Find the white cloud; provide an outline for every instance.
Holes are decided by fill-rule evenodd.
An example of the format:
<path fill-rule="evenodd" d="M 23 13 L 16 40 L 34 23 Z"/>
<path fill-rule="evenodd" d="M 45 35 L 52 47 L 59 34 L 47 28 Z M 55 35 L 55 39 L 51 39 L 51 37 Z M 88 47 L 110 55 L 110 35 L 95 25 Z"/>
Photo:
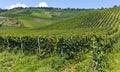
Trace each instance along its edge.
<path fill-rule="evenodd" d="M 12 9 L 17 7 L 21 7 L 25 8 L 28 7 L 26 4 L 18 3 L 11 5 L 7 8 L 10 9 Z"/>
<path fill-rule="evenodd" d="M 45 2 L 40 2 L 38 6 L 36 7 L 48 7 L 48 4 Z"/>
<path fill-rule="evenodd" d="M 25 4 L 21 3 L 17 3 L 12 5 L 11 4 L 8 8 L 7 6 L 7 9 L 12 9 L 18 7 L 24 7 L 22 8 L 30 7 Z M 40 2 L 39 4 L 34 7 L 48 7 L 48 4 L 45 2 Z"/>

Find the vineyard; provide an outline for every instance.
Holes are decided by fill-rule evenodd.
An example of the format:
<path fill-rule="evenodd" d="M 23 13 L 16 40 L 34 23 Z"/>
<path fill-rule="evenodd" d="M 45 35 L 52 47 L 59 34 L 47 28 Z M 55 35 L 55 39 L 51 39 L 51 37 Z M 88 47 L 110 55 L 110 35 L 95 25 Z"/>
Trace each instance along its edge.
<path fill-rule="evenodd" d="M 109 70 L 110 66 L 108 56 L 114 51 L 114 44 L 118 43 L 119 36 L 120 32 L 119 24 L 120 18 L 120 8 L 116 6 L 116 8 L 103 9 L 99 10 L 89 10 L 85 11 L 77 10 L 60 10 L 60 11 L 56 9 L 50 11 L 46 9 L 42 10 L 38 9 L 27 9 L 12 11 L 7 11 L 0 14 L 1 16 L 6 17 L 0 20 L 4 24 L 0 26 L 0 52 L 3 53 L 1 52 L 16 53 L 14 54 L 21 53 L 26 55 L 37 55 L 38 60 L 50 59 L 51 57 L 53 63 L 49 65 L 55 70 L 50 70 L 51 72 L 55 71 L 66 72 L 70 70 L 70 68 L 66 68 L 66 66 L 73 65 L 71 64 L 75 65 L 76 72 L 109 72 Z M 21 25 L 17 27 L 11 24 L 6 24 L 12 21 L 18 21 Z M 58 62 L 53 58 L 55 57 L 56 59 L 59 58 L 58 61 L 60 62 L 60 66 L 57 66 L 54 64 Z M 82 65 L 78 63 L 84 63 L 84 65 L 80 66 Z M 85 62 L 87 59 L 89 63 Z M 46 24 L 48 20 L 49 24 Z M 40 18 L 42 20 L 37 20 Z M 13 70 L 14 72 L 14 68 L 10 70 Z M 28 15 L 27 11 L 28 12 L 30 13 Z M 35 19 L 35 23 L 34 21 L 33 19 Z M 80 67 L 81 69 L 77 68 Z M 41 13 L 38 12 L 41 11 Z M 54 13 L 51 12 L 55 11 L 54 12 Z M 45 14 L 42 13 L 46 12 L 45 13 Z M 73 14 L 76 13 L 76 15 Z M 2 70 L 1 67 L 0 70 Z M 87 65 L 89 66 L 84 66 Z"/>

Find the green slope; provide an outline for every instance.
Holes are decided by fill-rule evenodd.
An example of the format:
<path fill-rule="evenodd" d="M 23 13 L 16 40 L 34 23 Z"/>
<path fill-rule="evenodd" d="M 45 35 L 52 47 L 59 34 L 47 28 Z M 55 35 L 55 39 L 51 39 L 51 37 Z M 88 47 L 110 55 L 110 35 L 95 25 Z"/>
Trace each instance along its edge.
<path fill-rule="evenodd" d="M 101 10 L 84 11 L 76 10 L 72 10 L 54 9 L 49 9 L 33 8 L 21 9 L 15 10 L 11 10 L 0 14 L 3 16 L 7 16 L 7 19 L 5 23 L 6 23 L 7 27 L 3 26 L 2 28 L 1 26 L 1 30 L 6 30 L 3 28 L 5 28 L 9 27 L 9 29 L 12 28 L 14 28 L 14 26 L 10 27 L 8 26 L 12 26 L 12 21 L 16 20 L 22 25 L 18 28 L 20 29 L 21 28 L 23 29 L 24 27 L 24 32 L 26 31 L 28 33 L 27 31 L 29 31 L 29 33 L 31 28 L 33 32 L 37 30 L 38 34 L 45 34 L 43 33 L 39 33 L 38 31 L 47 33 L 48 30 L 52 31 L 49 33 L 53 34 L 55 30 L 56 32 L 57 30 L 56 34 L 61 33 L 68 33 L 67 31 L 71 32 L 68 30 L 72 29 L 74 30 L 73 32 L 79 33 L 75 30 L 79 30 L 81 34 L 83 30 L 85 32 L 90 31 L 96 31 L 105 32 L 110 35 L 111 35 L 116 32 L 117 32 L 119 23 L 119 8 L 120 10 L 119 6 L 118 8 L 105 9 Z M 23 30 L 22 29 L 20 33 L 22 33 Z M 13 31 L 13 32 L 15 31 L 11 30 L 9 31 Z M 9 24 L 10 22 L 11 24 Z M 53 15 L 54 14 L 56 15 Z M 11 17 L 12 16 L 14 17 Z M 62 31 L 63 30 L 65 31 Z"/>
<path fill-rule="evenodd" d="M 66 10 L 60 9 L 56 9 L 52 8 L 54 9 L 50 8 L 52 9 L 40 8 L 26 8 L 28 9 L 23 9 L 11 10 L 4 12 L 0 14 L 2 16 L 8 17 L 8 21 L 9 22 L 12 20 L 9 20 L 10 19 L 19 21 L 23 26 L 33 28 L 40 28 L 45 25 L 45 26 L 51 24 L 52 24 L 59 21 L 64 20 L 71 17 L 76 16 L 79 14 L 81 14 L 85 11 L 75 10 L 68 10 L 70 9 Z"/>
<path fill-rule="evenodd" d="M 94 28 L 92 29 L 97 28 L 104 28 L 110 30 L 115 27 L 119 27 L 118 26 L 119 19 L 118 21 L 119 17 L 119 10 L 120 8 L 110 8 L 112 9 L 98 10 L 97 10 L 89 12 L 85 12 L 81 15 L 76 16 L 72 18 L 70 18 L 66 20 L 60 21 L 48 26 L 47 28 L 50 29 L 65 29 L 80 28 Z"/>

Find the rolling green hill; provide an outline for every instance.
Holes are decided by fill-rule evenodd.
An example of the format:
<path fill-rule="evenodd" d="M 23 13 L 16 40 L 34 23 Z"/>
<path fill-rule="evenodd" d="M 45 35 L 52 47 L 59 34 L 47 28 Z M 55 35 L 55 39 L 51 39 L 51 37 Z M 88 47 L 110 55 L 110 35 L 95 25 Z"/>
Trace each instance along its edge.
<path fill-rule="evenodd" d="M 78 10 L 73 10 L 67 9 L 69 10 L 65 9 L 67 10 L 56 8 L 57 9 L 51 8 L 29 8 L 25 9 L 17 9 L 17 10 L 15 9 L 4 12 L 0 14 L 1 16 L 8 17 L 7 21 L 5 22 L 10 23 L 10 21 L 14 22 L 14 20 L 17 20 L 20 24 L 21 22 L 22 26 L 30 28 L 40 28 L 44 26 L 52 24 L 59 21 L 64 20 L 68 18 L 76 16 L 83 13 L 85 11 L 83 10 L 84 11 Z"/>

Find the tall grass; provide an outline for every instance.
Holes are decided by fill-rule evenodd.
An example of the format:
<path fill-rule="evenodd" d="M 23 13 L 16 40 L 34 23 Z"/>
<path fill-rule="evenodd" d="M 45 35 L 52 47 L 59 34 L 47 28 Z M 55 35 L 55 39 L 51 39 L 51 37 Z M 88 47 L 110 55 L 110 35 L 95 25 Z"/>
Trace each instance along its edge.
<path fill-rule="evenodd" d="M 0 72 L 60 72 L 64 71 L 62 72 L 66 71 L 66 72 L 70 70 L 68 69 L 67 71 L 66 68 L 70 66 L 74 66 L 75 67 L 75 71 L 78 72 L 86 72 L 90 69 L 90 65 L 92 61 L 92 58 L 91 53 L 87 54 L 83 54 L 81 52 L 79 56 L 79 60 L 77 59 L 65 60 L 64 57 L 58 56 L 58 55 L 44 59 L 40 60 L 37 55 L 26 55 L 20 52 L 15 54 L 16 53 L 8 53 L 7 51 L 3 51 L 5 52 L 0 53 Z"/>

